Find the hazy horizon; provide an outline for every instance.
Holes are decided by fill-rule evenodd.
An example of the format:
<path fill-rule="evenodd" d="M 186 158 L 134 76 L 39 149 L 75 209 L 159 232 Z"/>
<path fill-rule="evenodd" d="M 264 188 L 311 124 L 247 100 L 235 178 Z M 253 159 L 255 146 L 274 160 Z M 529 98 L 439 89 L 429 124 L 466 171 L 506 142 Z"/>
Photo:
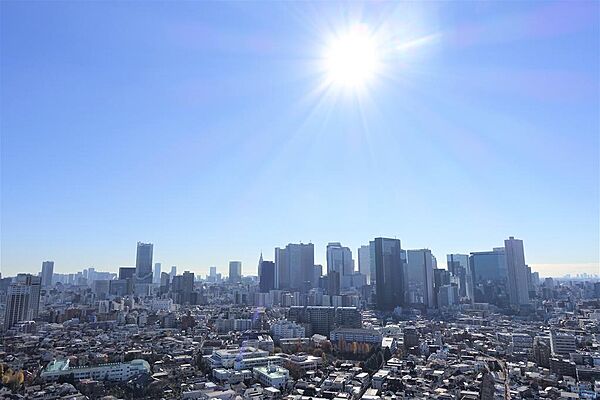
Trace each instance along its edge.
<path fill-rule="evenodd" d="M 569 273 L 600 273 L 600 27 L 597 2 L 181 2 L 6 2 L 0 2 L 1 192 L 1 273 L 38 272 L 43 260 L 55 260 L 55 272 L 71 272 L 87 267 L 115 271 L 121 265 L 135 265 L 135 243 L 146 240 L 155 244 L 155 261 L 204 274 L 213 264 L 225 273 L 229 259 L 243 261 L 243 271 L 255 271 L 260 253 L 272 260 L 274 247 L 302 241 L 315 243 L 315 261 L 324 265 L 326 243 L 337 240 L 354 251 L 376 236 L 399 237 L 403 248 L 430 248 L 444 267 L 446 254 L 490 250 L 511 235 L 524 240 L 526 263 L 559 276 Z M 355 59 L 354 46 L 373 60 Z"/>

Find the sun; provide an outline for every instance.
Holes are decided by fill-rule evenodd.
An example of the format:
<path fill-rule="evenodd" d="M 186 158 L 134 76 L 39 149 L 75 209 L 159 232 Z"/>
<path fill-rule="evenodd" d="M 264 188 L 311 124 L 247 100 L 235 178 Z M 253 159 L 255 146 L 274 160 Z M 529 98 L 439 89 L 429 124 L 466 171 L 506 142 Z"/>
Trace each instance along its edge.
<path fill-rule="evenodd" d="M 366 24 L 356 24 L 346 31 L 332 37 L 325 49 L 324 60 L 324 67 L 327 83 L 345 89 L 359 89 L 363 88 L 376 77 L 379 72 L 381 65 L 378 42 Z"/>

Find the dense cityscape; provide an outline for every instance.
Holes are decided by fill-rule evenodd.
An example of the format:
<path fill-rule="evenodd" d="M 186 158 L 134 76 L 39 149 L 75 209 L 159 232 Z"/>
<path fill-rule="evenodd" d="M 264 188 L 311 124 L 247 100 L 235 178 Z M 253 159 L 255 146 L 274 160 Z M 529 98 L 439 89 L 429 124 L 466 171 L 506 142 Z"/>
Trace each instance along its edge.
<path fill-rule="evenodd" d="M 242 276 L 242 262 L 230 261 L 227 276 L 213 266 L 206 277 L 173 266 L 167 268 L 153 258 L 154 244 L 138 242 L 134 266 L 119 267 L 117 273 L 86 268 L 76 273 L 55 273 L 53 261 L 43 261 L 40 273 L 0 278 L 0 295 L 2 330 L 0 397 L 19 399 L 250 399 L 332 399 L 336 400 L 379 399 L 600 399 L 600 281 L 597 275 L 542 277 L 526 264 L 523 241 L 510 236 L 501 247 L 464 254 L 447 254 L 445 268 L 438 267 L 436 258 L 429 249 L 404 250 L 399 239 L 378 237 L 354 252 L 336 241 L 326 245 L 326 266 L 315 264 L 313 243 L 276 247 L 272 259 L 260 253 L 256 275 Z"/>

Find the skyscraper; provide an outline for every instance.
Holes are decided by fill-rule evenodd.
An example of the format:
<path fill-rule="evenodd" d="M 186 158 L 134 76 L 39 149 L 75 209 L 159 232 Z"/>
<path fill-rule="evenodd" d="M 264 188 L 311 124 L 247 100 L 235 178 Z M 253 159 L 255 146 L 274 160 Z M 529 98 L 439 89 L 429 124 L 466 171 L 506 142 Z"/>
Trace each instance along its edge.
<path fill-rule="evenodd" d="M 53 261 L 43 261 L 42 263 L 41 280 L 41 285 L 44 287 L 48 287 L 52 286 L 54 263 Z"/>
<path fill-rule="evenodd" d="M 478 284 L 487 282 L 491 282 L 496 284 L 505 283 L 507 278 L 506 263 L 506 257 L 504 247 L 500 248 L 494 248 L 493 251 L 475 252 L 470 253 L 469 262 L 474 284 Z"/>
<path fill-rule="evenodd" d="M 194 291 L 194 273 L 187 271 L 185 271 L 182 276 L 181 286 L 182 298 L 182 303 L 188 303 L 193 304 L 194 302 L 192 298 L 192 294 Z"/>
<path fill-rule="evenodd" d="M 327 245 L 326 255 L 327 261 L 327 271 L 329 290 L 329 294 L 335 295 L 339 294 L 339 290 L 344 287 L 343 281 L 345 281 L 343 277 L 352 275 L 354 272 L 354 267 L 351 250 L 347 247 L 343 247 L 339 242 L 332 242 Z"/>
<path fill-rule="evenodd" d="M 173 277 L 177 275 L 177 268 L 176 266 L 173 266 L 171 267 L 170 278 L 172 281 Z"/>
<path fill-rule="evenodd" d="M 136 267 L 136 272 L 137 284 L 152 284 L 152 266 L 153 248 L 153 244 L 147 243 L 137 242 Z"/>
<path fill-rule="evenodd" d="M 229 264 L 229 282 L 232 283 L 237 283 L 241 282 L 242 272 L 241 273 L 242 267 L 242 263 L 239 261 L 230 261 Z"/>
<path fill-rule="evenodd" d="M 259 288 L 261 293 L 267 293 L 271 290 L 275 289 L 275 263 L 272 261 L 261 261 L 259 268 Z"/>
<path fill-rule="evenodd" d="M 136 267 L 120 267 L 119 270 L 118 279 L 120 280 L 127 279 L 131 279 L 135 278 Z"/>
<path fill-rule="evenodd" d="M 371 266 L 371 254 L 369 245 L 364 245 L 358 248 L 358 265 L 360 273 L 366 276 L 367 280 L 367 284 L 371 284 L 372 269 Z"/>
<path fill-rule="evenodd" d="M 153 282 L 154 284 L 159 285 L 161 280 L 161 263 L 155 263 L 154 265 Z"/>
<path fill-rule="evenodd" d="M 407 286 L 409 304 L 421 304 L 431 308 L 435 307 L 434 285 L 433 266 L 433 257 L 430 249 L 422 249 L 418 250 L 407 250 L 408 263 L 406 275 L 408 279 Z"/>
<path fill-rule="evenodd" d="M 332 242 L 327 245 L 326 255 L 327 259 L 327 272 L 328 274 L 333 271 L 339 272 L 341 276 L 342 275 L 350 275 L 354 273 L 352 254 L 351 250 L 347 247 L 343 247 L 339 242 Z"/>
<path fill-rule="evenodd" d="M 8 287 L 6 305 L 4 329 L 9 329 L 17 323 L 17 322 L 31 320 L 38 316 L 40 295 L 41 279 L 42 278 L 28 274 L 19 274 L 14 282 Z"/>
<path fill-rule="evenodd" d="M 506 261 L 508 277 L 508 284 L 507 282 L 510 304 L 516 306 L 525 305 L 529 304 L 529 294 L 527 270 L 524 257 L 523 241 L 510 236 L 505 242 Z"/>
<path fill-rule="evenodd" d="M 467 297 L 472 300 L 473 298 L 473 283 L 472 276 L 469 265 L 469 256 L 464 254 L 447 254 L 447 268 L 450 273 L 458 279 L 459 285 L 459 295 L 462 297 Z"/>
<path fill-rule="evenodd" d="M 404 305 L 404 260 L 403 262 L 400 240 L 396 239 L 382 238 L 377 238 L 370 243 L 376 274 L 376 299 L 377 309 L 382 310 L 393 310 L 395 307 Z"/>
<path fill-rule="evenodd" d="M 284 249 L 278 248 L 275 249 L 275 264 L 276 284 L 278 289 L 293 289 L 305 291 L 314 284 L 315 271 L 314 266 L 314 246 L 312 243 L 306 244 L 288 244 Z"/>

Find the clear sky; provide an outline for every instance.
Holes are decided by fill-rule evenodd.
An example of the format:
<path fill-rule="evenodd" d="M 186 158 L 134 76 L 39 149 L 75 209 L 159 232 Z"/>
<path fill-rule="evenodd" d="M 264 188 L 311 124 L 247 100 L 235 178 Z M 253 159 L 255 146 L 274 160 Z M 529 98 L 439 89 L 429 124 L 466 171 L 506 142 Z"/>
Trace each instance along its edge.
<path fill-rule="evenodd" d="M 1 263 L 3 275 L 40 271 L 42 260 L 55 260 L 55 272 L 72 272 L 86 267 L 114 271 L 121 265 L 134 265 L 136 241 L 154 242 L 155 261 L 204 274 L 212 264 L 225 273 L 228 260 L 242 260 L 244 274 L 255 273 L 260 251 L 270 260 L 275 246 L 312 241 L 316 247 L 316 261 L 324 264 L 325 243 L 336 240 L 354 249 L 376 236 L 399 237 L 404 249 L 429 247 L 441 262 L 446 253 L 480 251 L 500 246 L 509 234 L 525 240 L 526 261 L 547 275 L 580 272 L 599 273 L 599 154 L 600 22 L 598 2 L 371 2 L 367 4 L 322 2 L 2 2 L 1 6 Z M 324 86 L 323 57 L 332 36 L 358 23 L 376 34 L 384 65 L 363 91 Z"/>

